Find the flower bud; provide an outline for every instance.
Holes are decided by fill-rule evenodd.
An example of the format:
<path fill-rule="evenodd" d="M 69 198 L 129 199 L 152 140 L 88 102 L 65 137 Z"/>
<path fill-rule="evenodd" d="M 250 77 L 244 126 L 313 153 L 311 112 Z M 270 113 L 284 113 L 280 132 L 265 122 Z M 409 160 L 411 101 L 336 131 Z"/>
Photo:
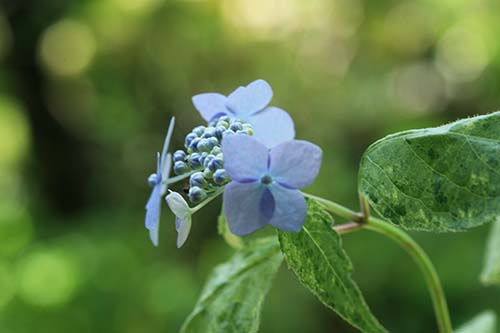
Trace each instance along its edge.
<path fill-rule="evenodd" d="M 213 173 L 208 167 L 206 168 L 205 168 L 203 172 L 203 176 L 207 179 L 212 179 L 213 175 Z"/>
<path fill-rule="evenodd" d="M 226 121 L 218 119 L 220 120 L 217 123 L 217 127 L 221 127 L 225 129 L 227 129 L 229 127 L 229 123 Z"/>
<path fill-rule="evenodd" d="M 189 194 L 188 194 L 190 201 L 194 202 L 192 203 L 197 203 L 201 201 L 206 198 L 207 195 L 205 191 L 200 188 L 195 186 L 196 187 L 191 187 L 189 190 Z"/>
<path fill-rule="evenodd" d="M 189 148 L 190 145 L 193 139 L 197 138 L 196 134 L 192 133 L 189 133 L 185 138 L 185 147 L 188 148 Z"/>
<path fill-rule="evenodd" d="M 226 128 L 222 126 L 217 126 L 215 129 L 214 136 L 219 140 L 221 140 L 223 136 L 223 134 L 226 130 Z"/>
<path fill-rule="evenodd" d="M 220 146 L 214 146 L 216 147 L 212 148 L 211 152 L 209 153 L 215 156 L 219 157 L 221 156 L 218 156 L 222 154 L 222 150 Z"/>
<path fill-rule="evenodd" d="M 192 174 L 189 181 L 191 187 L 196 187 L 205 188 L 209 186 L 208 182 L 204 177 L 202 172 L 197 172 L 193 174 Z"/>
<path fill-rule="evenodd" d="M 241 123 L 237 121 L 233 122 L 230 126 L 230 129 L 235 132 L 239 131 L 237 130 L 242 130 L 243 127 Z"/>
<path fill-rule="evenodd" d="M 223 138 L 228 137 L 226 136 L 234 135 L 235 133 L 235 132 L 229 129 L 227 130 L 223 133 Z"/>
<path fill-rule="evenodd" d="M 215 136 L 216 129 L 213 127 L 207 127 L 204 132 L 202 136 L 204 138 L 209 138 Z"/>
<path fill-rule="evenodd" d="M 230 178 L 225 169 L 219 169 L 214 172 L 213 177 L 214 182 L 218 185 L 223 185 L 230 181 Z"/>
<path fill-rule="evenodd" d="M 210 154 L 204 159 L 203 166 L 205 168 L 207 168 L 210 163 L 215 157 L 214 155 Z"/>
<path fill-rule="evenodd" d="M 184 161 L 186 157 L 186 153 L 182 150 L 176 150 L 178 151 L 174 152 L 173 157 L 174 162 L 180 161 Z"/>
<path fill-rule="evenodd" d="M 200 166 L 203 166 L 204 162 L 204 161 L 209 154 L 208 152 L 202 152 L 201 154 L 200 152 L 199 161 Z"/>
<path fill-rule="evenodd" d="M 175 162 L 173 170 L 176 175 L 180 175 L 185 173 L 189 171 L 189 167 L 185 162 L 181 161 L 176 161 L 178 162 Z"/>
<path fill-rule="evenodd" d="M 214 147 L 219 145 L 219 140 L 215 137 L 211 137 L 207 139 L 210 147 L 210 149 L 214 148 Z"/>
<path fill-rule="evenodd" d="M 200 138 L 196 137 L 198 138 L 194 138 L 191 142 L 189 146 L 189 149 L 194 152 L 197 152 L 198 150 L 198 143 L 200 142 Z"/>
<path fill-rule="evenodd" d="M 208 165 L 208 168 L 213 172 L 214 172 L 219 169 L 223 168 L 223 161 L 221 158 L 217 157 L 216 157 L 212 159 Z"/>
<path fill-rule="evenodd" d="M 188 156 L 188 162 L 190 165 L 192 169 L 197 169 L 201 167 L 202 165 L 200 162 L 200 154 L 198 153 L 193 153 Z"/>
<path fill-rule="evenodd" d="M 197 144 L 197 147 L 198 151 L 203 152 L 201 151 L 206 152 L 210 150 L 209 148 L 208 140 L 204 138 L 201 138 Z"/>
<path fill-rule="evenodd" d="M 195 127 L 192 131 L 192 133 L 196 134 L 198 137 L 202 136 L 204 132 L 206 127 L 204 126 L 199 126 Z"/>
<path fill-rule="evenodd" d="M 158 174 L 154 173 L 152 174 L 148 177 L 148 184 L 152 187 L 153 187 L 158 184 L 159 180 Z"/>

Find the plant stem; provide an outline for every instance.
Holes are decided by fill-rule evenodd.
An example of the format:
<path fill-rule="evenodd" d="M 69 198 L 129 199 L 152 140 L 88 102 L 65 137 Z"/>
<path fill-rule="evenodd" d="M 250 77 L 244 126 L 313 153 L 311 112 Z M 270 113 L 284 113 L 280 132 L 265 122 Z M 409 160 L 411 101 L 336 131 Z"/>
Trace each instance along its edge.
<path fill-rule="evenodd" d="M 440 280 L 434 267 L 428 256 L 420 246 L 404 231 L 378 218 L 370 217 L 364 227 L 368 229 L 384 235 L 393 240 L 406 250 L 417 264 L 423 274 L 431 296 L 440 333 L 452 333 L 452 327 L 446 299 Z"/>
<path fill-rule="evenodd" d="M 332 201 L 319 197 L 307 193 L 301 192 L 304 196 L 314 200 L 322 204 L 330 211 L 340 216 L 354 221 L 355 222 L 362 222 L 363 218 L 362 215 L 350 209 Z"/>
<path fill-rule="evenodd" d="M 224 187 L 221 188 L 220 188 L 212 194 L 212 195 L 196 206 L 192 208 L 191 209 L 192 214 L 193 214 L 202 208 L 210 202 L 224 192 Z"/>
<path fill-rule="evenodd" d="M 442 286 L 434 266 L 425 252 L 406 232 L 380 219 L 373 217 L 369 217 L 365 220 L 362 214 L 353 211 L 339 204 L 323 198 L 304 193 L 304 196 L 315 200 L 324 205 L 326 209 L 342 217 L 356 221 L 340 225 L 334 228 L 338 233 L 342 234 L 351 232 L 365 228 L 384 235 L 393 240 L 406 250 L 417 264 L 424 276 L 432 300 L 436 318 L 440 333 L 452 333 L 452 326 L 445 296 Z"/>
<path fill-rule="evenodd" d="M 172 184 L 185 179 L 191 176 L 194 172 L 194 171 L 188 173 L 176 176 L 169 178 L 168 178 L 162 182 L 165 184 Z"/>

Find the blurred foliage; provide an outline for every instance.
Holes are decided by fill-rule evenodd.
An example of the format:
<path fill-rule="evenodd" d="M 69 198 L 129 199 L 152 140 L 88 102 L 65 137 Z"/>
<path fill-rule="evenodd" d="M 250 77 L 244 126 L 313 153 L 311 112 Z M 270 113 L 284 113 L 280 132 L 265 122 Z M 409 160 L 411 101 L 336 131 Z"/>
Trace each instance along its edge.
<path fill-rule="evenodd" d="M 175 248 L 173 219 L 164 208 L 160 248 L 152 248 L 143 225 L 144 204 L 149 193 L 146 178 L 155 168 L 155 152 L 160 148 L 171 114 L 178 118 L 173 144 L 180 148 L 185 132 L 202 122 L 189 99 L 198 92 L 217 91 L 226 93 L 259 77 L 268 80 L 276 91 L 272 104 L 287 109 L 295 120 L 298 137 L 319 143 L 326 153 L 320 176 L 309 191 L 356 207 L 356 170 L 362 152 L 374 139 L 398 130 L 442 124 L 460 117 L 494 111 L 500 104 L 500 39 L 500 2 L 493 0 L 396 1 L 340 0 L 205 0 L 154 0 L 20 1 L 4 2 L 0 10 L 0 332 L 176 332 L 191 310 L 210 268 L 230 257 L 231 251 L 216 234 L 217 203 L 212 204 L 194 220 L 192 236 L 182 251 Z M 392 332 L 433 332 L 435 325 L 429 298 L 416 266 L 393 243 L 366 232 L 344 236 L 344 243 L 356 267 L 355 277 L 375 314 Z M 499 288 L 484 288 L 478 283 L 487 227 L 466 233 L 434 235 L 421 233 L 414 234 L 433 259 L 442 278 L 456 327 L 487 307 L 500 312 Z M 262 332 L 355 332 L 323 306 L 282 267 L 264 307 Z"/>

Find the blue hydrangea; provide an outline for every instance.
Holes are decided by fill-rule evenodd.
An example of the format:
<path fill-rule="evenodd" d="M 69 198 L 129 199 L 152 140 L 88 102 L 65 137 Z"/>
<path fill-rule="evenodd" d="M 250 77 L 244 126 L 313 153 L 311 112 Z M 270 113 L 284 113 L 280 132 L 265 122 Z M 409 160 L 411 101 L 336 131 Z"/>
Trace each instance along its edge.
<path fill-rule="evenodd" d="M 300 190 L 312 183 L 319 171 L 323 153 L 319 147 L 306 141 L 293 140 L 282 143 L 269 150 L 263 144 L 251 137 L 242 135 L 233 135 L 223 140 L 222 147 L 225 169 L 232 180 L 226 187 L 223 194 L 224 210 L 231 232 L 237 235 L 244 235 L 249 234 L 268 225 L 284 230 L 295 232 L 300 231 L 305 221 L 306 213 L 306 202 Z"/>
<path fill-rule="evenodd" d="M 293 121 L 286 111 L 276 107 L 268 106 L 272 98 L 273 94 L 272 89 L 266 81 L 262 80 L 257 80 L 244 87 L 240 87 L 227 96 L 217 93 L 205 93 L 197 95 L 192 98 L 193 104 L 207 122 L 210 122 L 223 116 L 249 123 L 253 127 L 254 137 L 269 148 L 271 148 L 283 142 L 288 141 L 293 139 L 295 135 L 294 125 Z M 230 129 L 234 132 L 244 129 L 242 125 L 237 123 L 232 123 Z"/>
<path fill-rule="evenodd" d="M 146 206 L 145 225 L 149 232 L 152 243 L 156 246 L 158 245 L 159 222 L 161 206 L 161 199 L 165 194 L 167 190 L 167 185 L 165 181 L 168 179 L 170 172 L 172 161 L 171 154 L 167 153 L 175 122 L 175 118 L 172 116 L 169 126 L 161 154 L 157 152 L 157 168 L 156 173 L 151 174 L 148 178 L 148 183 L 153 189 Z"/>

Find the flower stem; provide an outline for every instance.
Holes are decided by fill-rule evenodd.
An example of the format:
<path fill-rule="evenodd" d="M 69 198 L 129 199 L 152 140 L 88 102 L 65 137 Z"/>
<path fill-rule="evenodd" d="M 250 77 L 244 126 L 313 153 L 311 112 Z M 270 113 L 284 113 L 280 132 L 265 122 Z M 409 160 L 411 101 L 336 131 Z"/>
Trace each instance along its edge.
<path fill-rule="evenodd" d="M 407 251 L 419 267 L 423 275 L 430 293 L 439 330 L 439 333 L 452 333 L 452 327 L 447 303 L 443 289 L 435 268 L 427 255 L 424 251 L 407 233 L 385 221 L 374 217 L 368 217 L 365 221 L 363 214 L 357 213 L 339 204 L 323 198 L 304 193 L 304 196 L 315 200 L 324 205 L 326 209 L 339 216 L 355 221 L 336 226 L 335 229 L 338 233 L 343 234 L 359 230 L 365 228 L 384 235 L 398 243 L 401 247 Z"/>
<path fill-rule="evenodd" d="M 364 227 L 368 229 L 384 235 L 393 240 L 406 250 L 417 264 L 423 274 L 431 296 L 440 333 L 452 333 L 452 327 L 446 299 L 440 280 L 434 267 L 428 256 L 420 246 L 404 231 L 378 218 L 370 217 Z"/>
<path fill-rule="evenodd" d="M 310 194 L 302 192 L 305 197 L 312 199 L 322 204 L 330 211 L 342 217 L 346 218 L 355 222 L 362 222 L 363 218 L 362 215 L 350 209 L 332 201 Z"/>
<path fill-rule="evenodd" d="M 216 191 L 209 197 L 199 204 L 191 209 L 192 214 L 193 214 L 202 208 L 210 202 L 224 192 L 224 187 L 221 187 Z"/>
<path fill-rule="evenodd" d="M 184 174 L 180 175 L 169 178 L 168 178 L 162 182 L 165 184 L 172 184 L 185 179 L 191 176 L 194 172 L 194 171 Z"/>

